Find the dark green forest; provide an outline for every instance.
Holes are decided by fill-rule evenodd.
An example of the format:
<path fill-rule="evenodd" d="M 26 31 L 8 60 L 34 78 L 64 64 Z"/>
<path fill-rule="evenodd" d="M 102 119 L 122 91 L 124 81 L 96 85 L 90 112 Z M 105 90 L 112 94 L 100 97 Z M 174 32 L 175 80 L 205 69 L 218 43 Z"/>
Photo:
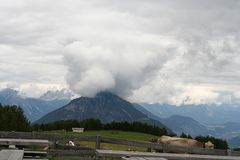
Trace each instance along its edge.
<path fill-rule="evenodd" d="M 8 106 L 10 105 L 2 106 L 0 103 L 0 130 L 3 131 L 30 131 L 30 123 L 25 116 L 24 117 L 23 111 L 21 108 L 14 105 L 12 106 Z"/>
<path fill-rule="evenodd" d="M 80 121 L 74 120 L 69 120 L 57 121 L 52 123 L 44 124 L 36 124 L 32 126 L 33 130 L 36 131 L 46 131 L 57 130 L 61 130 L 63 129 L 67 131 L 71 131 L 72 129 L 72 127 L 81 127 L 85 129 L 86 130 L 113 130 L 130 131 L 137 132 L 146 133 L 158 136 L 164 135 L 168 135 L 167 131 L 165 128 L 161 128 L 153 125 L 145 124 L 147 123 L 135 122 L 132 123 L 128 122 L 124 121 L 124 122 L 113 122 L 105 124 L 101 123 L 101 121 L 97 119 L 87 119 L 85 120 Z"/>

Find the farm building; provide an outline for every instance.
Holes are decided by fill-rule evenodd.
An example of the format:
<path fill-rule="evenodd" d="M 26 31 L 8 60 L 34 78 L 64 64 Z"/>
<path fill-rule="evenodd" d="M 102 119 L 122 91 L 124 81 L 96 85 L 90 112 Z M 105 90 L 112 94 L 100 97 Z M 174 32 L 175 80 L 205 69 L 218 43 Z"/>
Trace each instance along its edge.
<path fill-rule="evenodd" d="M 84 132 L 84 128 L 72 128 L 72 131 L 75 132 L 81 133 Z"/>

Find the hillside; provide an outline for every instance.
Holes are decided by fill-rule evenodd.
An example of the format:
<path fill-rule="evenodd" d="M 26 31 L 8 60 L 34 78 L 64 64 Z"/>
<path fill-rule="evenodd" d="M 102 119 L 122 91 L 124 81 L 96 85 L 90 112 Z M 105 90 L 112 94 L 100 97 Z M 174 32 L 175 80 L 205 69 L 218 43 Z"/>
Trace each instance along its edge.
<path fill-rule="evenodd" d="M 203 135 L 207 135 L 209 133 L 208 128 L 203 125 L 202 125 L 198 122 L 192 118 L 186 116 L 174 115 L 167 118 L 161 118 L 154 114 L 149 111 L 140 105 L 138 104 L 134 104 L 135 108 L 137 109 L 148 116 L 150 118 L 157 120 L 161 122 L 169 128 L 175 133 L 179 135 L 183 132 L 187 134 L 189 134 L 193 136 Z"/>
<path fill-rule="evenodd" d="M 206 127 L 195 120 L 189 117 L 181 116 L 177 115 L 173 115 L 168 118 L 162 119 L 162 123 L 169 127 L 172 131 L 179 135 L 183 132 L 186 134 L 190 134 L 192 136 L 207 135 L 208 133 L 208 131 Z"/>
<path fill-rule="evenodd" d="M 132 103 L 135 108 L 136 109 L 146 115 L 150 118 L 161 122 L 163 120 L 161 118 L 155 115 L 140 105 L 136 103 Z"/>
<path fill-rule="evenodd" d="M 104 123 L 106 123 L 114 121 L 125 121 L 132 122 L 137 121 L 145 123 L 157 125 L 158 126 L 167 128 L 167 127 L 158 121 L 150 118 L 146 115 L 139 111 L 129 102 L 111 93 L 107 92 L 100 92 L 102 93 L 98 93 L 95 97 L 91 98 L 87 97 L 81 97 L 73 100 L 68 104 L 46 115 L 34 123 L 47 123 L 60 120 L 82 120 L 91 118 L 95 118 L 100 120 Z"/>
<path fill-rule="evenodd" d="M 233 148 L 240 148 L 240 136 L 238 136 L 233 138 L 229 140 L 228 141 L 229 145 Z"/>

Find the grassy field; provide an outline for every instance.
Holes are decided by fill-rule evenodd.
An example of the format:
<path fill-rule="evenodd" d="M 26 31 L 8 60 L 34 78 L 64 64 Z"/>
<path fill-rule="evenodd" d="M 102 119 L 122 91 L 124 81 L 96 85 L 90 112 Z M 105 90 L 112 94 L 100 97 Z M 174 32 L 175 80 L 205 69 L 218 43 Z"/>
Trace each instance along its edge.
<path fill-rule="evenodd" d="M 117 138 L 125 139 L 130 140 L 144 141 L 148 141 L 153 138 L 157 138 L 158 137 L 153 135 L 135 132 L 117 131 L 108 131 L 102 130 L 100 131 L 86 131 L 82 133 L 78 133 L 61 131 L 52 131 L 48 133 L 68 134 L 91 136 L 101 136 Z M 145 151 L 147 149 L 140 147 L 133 147 L 124 145 L 120 145 L 105 143 L 101 143 L 101 149 L 120 150 L 126 150 L 128 149 L 141 151 Z M 94 148 L 95 146 L 95 142 L 79 141 L 81 142 L 74 142 L 78 145 Z M 68 143 L 65 141 L 61 141 L 61 143 Z"/>
<path fill-rule="evenodd" d="M 78 157 L 55 157 L 51 158 L 48 158 L 48 160 L 79 160 L 80 158 Z M 122 160 L 122 158 L 107 158 L 103 157 L 103 158 L 100 159 L 102 160 Z M 85 159 L 83 158 L 81 158 L 81 159 Z"/>
<path fill-rule="evenodd" d="M 86 136 L 103 136 L 108 137 L 119 138 L 131 140 L 148 141 L 152 138 L 157 138 L 157 136 L 152 135 L 143 133 L 135 132 L 118 131 L 111 131 L 101 130 L 99 131 L 86 131 L 82 133 L 67 132 L 63 131 L 50 131 L 49 133 L 67 134 L 81 135 Z"/>
<path fill-rule="evenodd" d="M 61 131 L 51 131 L 47 133 L 69 134 L 79 135 L 90 136 L 101 136 L 117 138 L 125 139 L 130 140 L 144 141 L 148 141 L 153 138 L 158 138 L 158 137 L 153 135 L 135 132 L 116 131 L 108 131 L 103 130 L 99 131 L 86 131 L 82 133 L 77 133 Z M 134 147 L 123 145 L 110 144 L 106 143 L 101 143 L 101 149 L 120 150 L 126 150 L 130 149 L 131 150 L 142 151 L 146 151 L 146 148 L 138 147 Z M 95 142 L 88 142 L 82 141 L 80 142 L 74 142 L 77 144 L 83 146 L 95 148 Z M 67 157 L 54 157 L 53 160 L 74 160 L 78 158 L 71 157 L 73 158 Z M 68 143 L 64 141 L 63 141 L 60 143 Z"/>

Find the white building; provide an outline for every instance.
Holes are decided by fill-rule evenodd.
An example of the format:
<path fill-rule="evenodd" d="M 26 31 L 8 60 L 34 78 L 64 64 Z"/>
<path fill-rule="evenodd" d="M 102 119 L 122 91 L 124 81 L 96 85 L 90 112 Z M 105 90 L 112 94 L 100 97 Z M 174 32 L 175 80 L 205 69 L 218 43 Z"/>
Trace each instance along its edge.
<path fill-rule="evenodd" d="M 84 132 L 84 128 L 72 128 L 72 131 L 75 132 L 81 133 Z"/>

